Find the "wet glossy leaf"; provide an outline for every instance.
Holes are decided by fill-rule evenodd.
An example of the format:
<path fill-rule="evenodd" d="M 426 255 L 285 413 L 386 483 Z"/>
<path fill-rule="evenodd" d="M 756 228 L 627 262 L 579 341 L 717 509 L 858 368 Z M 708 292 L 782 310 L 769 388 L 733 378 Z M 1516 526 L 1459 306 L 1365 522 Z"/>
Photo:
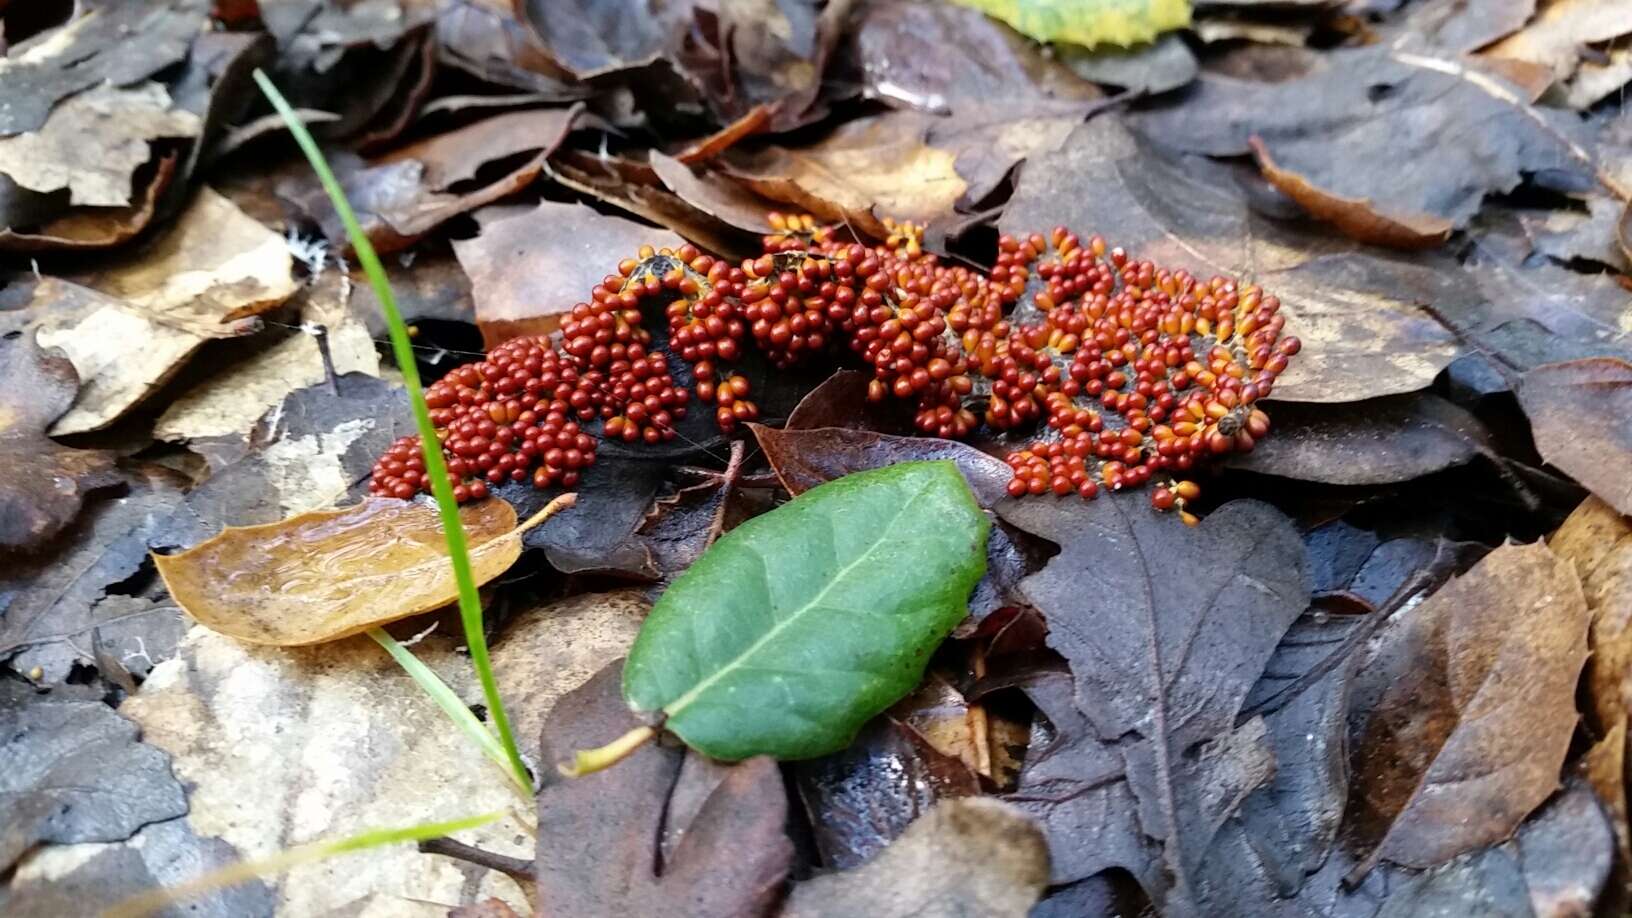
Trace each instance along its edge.
<path fill-rule="evenodd" d="M 1103 43 L 1126 46 L 1152 40 L 1162 32 L 1187 26 L 1190 22 L 1189 0 L 957 0 L 965 5 L 972 6 L 1008 23 L 1024 35 L 1043 42 L 1061 41 L 1092 47 Z"/>
<path fill-rule="evenodd" d="M 154 558 L 173 598 L 201 624 L 246 642 L 284 646 L 312 644 L 357 634 L 372 627 L 447 605 L 457 594 L 438 516 L 431 506 L 377 497 L 343 510 L 309 512 L 277 523 L 231 528 L 189 550 Z M 503 500 L 486 500 L 463 507 L 460 515 L 470 541 L 472 570 L 478 585 L 504 573 L 520 554 L 522 533 L 516 529 L 515 511 Z"/>
<path fill-rule="evenodd" d="M 730 761 L 766 753 L 781 758 L 806 758 L 831 752 L 847 744 L 862 724 L 907 693 L 918 682 L 931 652 L 967 613 L 968 595 L 984 570 L 989 523 L 951 462 L 915 462 L 853 475 L 822 485 L 776 510 L 742 524 L 717 542 L 659 600 L 631 651 L 624 675 L 624 694 L 636 711 L 663 712 L 666 728 L 703 753 Z"/>

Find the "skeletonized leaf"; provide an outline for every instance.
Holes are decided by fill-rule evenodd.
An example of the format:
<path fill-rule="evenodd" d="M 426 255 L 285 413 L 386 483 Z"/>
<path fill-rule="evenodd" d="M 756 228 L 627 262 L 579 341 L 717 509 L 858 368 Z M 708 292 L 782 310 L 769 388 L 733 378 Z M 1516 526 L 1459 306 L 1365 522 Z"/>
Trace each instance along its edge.
<path fill-rule="evenodd" d="M 331 641 L 445 605 L 456 598 L 457 592 L 437 513 L 431 506 L 376 497 L 342 510 L 309 512 L 276 523 L 230 528 L 196 547 L 171 555 L 154 555 L 158 569 L 174 599 L 199 622 L 216 631 L 250 643 L 295 646 Z M 514 510 L 503 500 L 486 500 L 461 508 L 461 518 L 470 541 L 473 573 L 478 586 L 503 573 L 521 553 L 521 535 Z"/>
<path fill-rule="evenodd" d="M 851 475 L 815 488 L 782 507 L 742 524 L 713 546 L 660 598 L 637 639 L 624 671 L 624 696 L 637 711 L 663 712 L 667 729 L 704 754 L 729 761 L 766 753 L 784 759 L 810 758 L 843 748 L 866 721 L 906 694 L 919 680 L 930 654 L 967 613 L 967 598 L 985 568 L 985 543 L 990 526 L 953 463 L 941 461 L 908 463 Z"/>
<path fill-rule="evenodd" d="M 1061 41 L 1092 47 L 1104 43 L 1126 47 L 1153 39 L 1162 32 L 1187 26 L 1190 22 L 1189 0 L 956 0 L 964 5 L 971 6 L 1007 23 L 1023 34 L 1042 42 Z"/>

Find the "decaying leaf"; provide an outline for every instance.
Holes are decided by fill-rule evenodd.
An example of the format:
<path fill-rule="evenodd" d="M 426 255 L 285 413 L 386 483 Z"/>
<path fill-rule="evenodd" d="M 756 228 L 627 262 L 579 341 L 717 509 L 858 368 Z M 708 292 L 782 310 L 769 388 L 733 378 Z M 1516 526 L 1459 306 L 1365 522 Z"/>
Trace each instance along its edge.
<path fill-rule="evenodd" d="M 181 498 L 184 481 L 174 474 L 148 469 L 129 475 L 127 492 L 92 501 L 77 524 L 48 546 L 40 546 L 30 555 L 9 560 L 0 577 L 0 654 L 16 672 L 30 673 L 38 684 L 57 685 L 69 678 L 75 663 L 96 664 L 98 644 L 131 643 L 148 661 L 159 661 L 174 653 L 171 637 L 184 617 L 169 603 L 156 607 L 130 596 L 107 596 L 111 588 L 138 577 L 146 560 L 148 540 L 159 535 Z M 115 658 L 129 670 L 139 667 L 120 650 Z M 134 602 L 135 608 L 120 608 L 113 598 Z"/>
<path fill-rule="evenodd" d="M 793 859 L 793 847 L 785 832 L 787 800 L 778 769 L 770 758 L 755 758 L 725 770 L 715 787 L 695 790 L 688 807 L 680 796 L 687 765 L 700 757 L 672 747 L 647 744 L 614 768 L 548 786 L 538 795 L 537 871 L 539 904 L 553 913 L 583 915 L 666 914 L 689 918 L 762 918 L 775 900 Z M 606 743 L 637 724 L 618 693 L 618 664 L 616 660 L 583 685 L 559 698 L 544 727 L 541 761 L 560 761 L 572 750 Z M 660 844 L 666 839 L 667 855 L 660 858 Z M 684 811 L 694 807 L 694 816 L 686 821 Z"/>
<path fill-rule="evenodd" d="M 1230 457 L 1231 467 L 1301 480 L 1343 485 L 1383 484 L 1408 480 L 1472 461 L 1477 455 L 1493 455 L 1490 434 L 1475 416 L 1445 399 L 1427 392 L 1338 405 L 1278 404 L 1268 407 L 1274 432 L 1249 453 Z"/>
<path fill-rule="evenodd" d="M 83 381 L 73 407 L 52 426 L 53 436 L 103 429 L 133 409 L 168 379 L 208 340 L 245 334 L 255 327 L 244 319 L 278 305 L 296 291 L 290 254 L 282 238 L 243 213 L 224 197 L 206 188 L 166 234 L 119 262 L 83 279 L 87 287 L 46 276 L 35 287 L 30 307 L 22 313 L 30 327 L 38 327 L 41 344 L 62 348 Z"/>
<path fill-rule="evenodd" d="M 367 236 L 378 249 L 386 252 L 401 250 L 447 220 L 493 202 L 526 187 L 542 173 L 547 156 L 560 144 L 579 114 L 579 107 L 525 111 L 503 114 L 411 144 L 381 158 L 366 163 L 353 157 L 336 157 L 333 166 Z M 347 245 L 345 231 L 316 178 L 304 175 L 279 191 L 322 226 L 325 236 L 338 245 Z M 487 181 L 479 173 L 487 163 L 504 164 L 497 176 Z"/>
<path fill-rule="evenodd" d="M 758 193 L 834 223 L 850 222 L 857 230 L 879 239 L 889 236 L 883 218 L 926 223 L 950 214 L 967 186 L 954 167 L 955 154 L 924 142 L 932 123 L 914 112 L 893 112 L 848 122 L 814 145 L 798 148 L 768 148 L 752 156 L 736 154 L 728 156 L 730 174 Z"/>
<path fill-rule="evenodd" d="M 1007 22 L 1024 35 L 1042 42 L 1060 41 L 1092 47 L 1105 43 L 1124 46 L 1150 41 L 1162 32 L 1187 26 L 1190 22 L 1189 0 L 958 0 Z"/>
<path fill-rule="evenodd" d="M 650 64 L 677 47 L 692 9 L 691 2 L 658 2 L 654 0 L 621 0 L 617 4 L 600 6 L 580 0 L 522 0 L 516 7 L 544 50 L 558 67 L 580 80 Z"/>
<path fill-rule="evenodd" d="M 1549 463 L 1567 472 L 1622 513 L 1632 513 L 1632 482 L 1622 471 L 1632 459 L 1632 434 L 1623 420 L 1632 415 L 1632 363 L 1618 358 L 1602 357 L 1538 366 L 1526 371 L 1518 389 L 1519 401 L 1531 423 L 1538 451 Z"/>
<path fill-rule="evenodd" d="M 1522 61 L 1544 67 L 1557 79 L 1565 79 L 1573 73 L 1586 45 L 1613 40 L 1632 33 L 1632 9 L 1614 0 L 1547 0 L 1541 4 L 1535 18 L 1521 30 L 1481 51 L 1483 56 L 1497 59 Z"/>
<path fill-rule="evenodd" d="M 335 269 L 312 278 L 291 298 L 297 303 L 302 330 L 290 333 L 274 344 L 207 377 L 175 399 L 154 424 L 153 437 L 170 441 L 223 436 L 246 437 L 263 415 L 294 391 L 323 382 L 330 368 L 337 374 L 357 373 L 373 376 L 379 375 L 379 356 L 367 326 L 350 304 L 351 280 Z M 315 334 L 307 328 L 321 329 L 322 345 Z M 325 362 L 322 348 L 326 347 L 329 361 Z"/>
<path fill-rule="evenodd" d="M 1260 159 L 1278 186 L 1345 231 L 1371 242 L 1420 246 L 1468 223 L 1487 194 L 1509 191 L 1519 184 L 1522 173 L 1546 170 L 1574 173 L 1589 186 L 1597 180 L 1597 166 L 1579 127 L 1563 114 L 1531 106 L 1527 94 L 1471 64 L 1401 49 L 1380 46 L 1322 54 L 1320 67 L 1300 78 L 1282 82 L 1263 82 L 1205 75 L 1174 104 L 1138 116 L 1136 126 L 1173 148 L 1217 156 L 1246 154 L 1258 137 Z M 1414 167 L 1404 173 L 1396 166 L 1409 161 Z"/>
<path fill-rule="evenodd" d="M 1371 658 L 1363 664 L 1356 693 L 1375 702 L 1357 707 L 1350 829 L 1370 855 L 1359 871 L 1381 859 L 1413 867 L 1433 867 L 1476 848 L 1503 840 L 1557 788 L 1559 771 L 1576 721 L 1573 691 L 1587 651 L 1588 612 L 1574 570 L 1542 545 L 1504 545 L 1383 630 Z"/>
<path fill-rule="evenodd" d="M 982 797 L 943 802 L 915 821 L 897 841 L 864 866 L 796 884 L 782 915 L 786 918 L 836 918 L 864 914 L 884 918 L 964 914 L 1008 918 L 1023 918 L 1039 898 L 1048 880 L 1048 850 L 1038 829 L 1014 806 Z"/>
<path fill-rule="evenodd" d="M 190 138 L 201 129 L 197 115 L 173 108 L 169 94 L 155 82 L 126 90 L 103 86 L 83 92 L 60 104 L 38 132 L 0 138 L 0 171 L 24 188 L 46 193 L 66 188 L 72 205 L 122 207 L 131 204 L 133 172 L 150 159 L 149 141 L 162 138 Z"/>
<path fill-rule="evenodd" d="M 188 548 L 216 535 L 225 527 L 270 523 L 311 510 L 331 508 L 362 491 L 376 457 L 397 439 L 415 431 L 405 393 L 399 385 L 361 374 L 347 374 L 334 381 L 296 390 L 261 418 L 246 444 L 236 439 L 216 457 L 207 444 L 195 441 L 192 448 L 207 452 L 217 469 L 205 482 L 192 490 L 152 543 L 154 548 Z"/>
<path fill-rule="evenodd" d="M 553 333 L 573 306 L 589 299 L 592 290 L 622 258 L 634 257 L 641 245 L 677 248 L 683 243 L 679 237 L 623 219 L 601 214 L 585 206 L 544 201 L 533 207 L 506 206 L 484 209 L 476 214 L 483 231 L 473 239 L 454 241 L 454 251 L 471 281 L 476 320 L 489 347 L 512 337 Z"/>
<path fill-rule="evenodd" d="M 276 648 L 249 644 L 194 626 L 176 659 L 160 665 L 120 709 L 142 727 L 145 739 L 171 754 L 176 774 L 189 788 L 186 826 L 201 836 L 217 836 L 249 859 L 265 857 L 295 844 L 340 838 L 367 830 L 463 817 L 516 806 L 515 789 L 374 641 L 362 636 L 313 648 Z M 262 912 L 228 912 L 224 915 L 321 914 L 339 911 L 441 918 L 450 905 L 497 896 L 520 908 L 527 897 L 510 877 L 397 845 L 346 854 L 346 858 L 301 866 L 265 880 L 275 904 Z M 412 650 L 468 703 L 479 704 L 483 695 L 455 628 L 421 639 Z M 509 656 L 500 663 L 495 646 L 495 670 L 506 699 L 524 696 L 548 704 L 553 662 L 541 657 Z M 462 840 L 508 856 L 529 856 L 530 840 L 521 817 L 510 816 L 459 836 Z M 606 623 L 630 610 L 624 604 L 597 611 L 598 597 L 582 597 L 527 613 L 542 627 L 556 615 Z M 574 671 L 598 664 L 558 645 Z M 201 867 L 182 864 L 168 882 L 194 878 Z"/>
<path fill-rule="evenodd" d="M 113 455 L 105 451 L 65 448 L 46 438 L 46 430 L 68 409 L 78 390 L 78 378 L 71 363 L 42 349 L 29 333 L 0 339 L 0 390 L 10 394 L 0 411 L 0 549 L 29 549 L 43 544 L 75 518 L 88 490 L 117 482 Z"/>
<path fill-rule="evenodd" d="M 755 423 L 751 427 L 760 446 L 784 487 L 795 495 L 854 471 L 883 468 L 902 461 L 948 460 L 957 466 L 981 506 L 993 506 L 1007 496 L 1006 487 L 1014 472 L 1003 461 L 958 441 L 916 437 L 905 437 L 832 427 L 803 430 L 779 430 Z"/>
<path fill-rule="evenodd" d="M 1155 901 L 1195 910 L 1203 893 L 1199 869 L 1216 832 L 1249 793 L 1273 774 L 1273 761 L 1260 718 L 1236 723 L 1244 702 L 1283 636 L 1308 603 L 1302 545 L 1287 519 L 1267 505 L 1242 500 L 1225 505 L 1194 527 L 1179 526 L 1141 501 L 1118 500 L 1114 495 L 1091 502 L 1020 500 L 999 507 L 1006 521 L 1061 545 L 1061 553 L 1020 585 L 1021 594 L 1049 621 L 1048 643 L 1069 661 L 1075 686 L 1071 704 L 1056 700 L 1048 714 L 1060 731 L 1053 772 L 1023 771 L 1016 799 L 1044 814 L 1056 860 L 1054 882 L 1074 880 L 1110 866 L 1123 866 L 1140 878 Z"/>
<path fill-rule="evenodd" d="M 446 605 L 458 596 L 438 515 L 432 506 L 387 498 L 371 498 L 349 509 L 307 512 L 281 522 L 226 529 L 217 536 L 185 551 L 153 557 L 172 597 L 196 620 L 219 632 L 251 643 L 296 646 L 335 640 Z M 522 532 L 517 530 L 515 511 L 503 500 L 486 500 L 462 507 L 460 515 L 469 540 L 472 572 L 478 586 L 505 572 L 520 554 Z"/>
<path fill-rule="evenodd" d="M 1588 637 L 1592 655 L 1588 660 L 1585 687 L 1590 721 L 1601 736 L 1621 728 L 1632 711 L 1632 523 L 1604 501 L 1592 496 L 1583 501 L 1549 540 L 1549 547 L 1558 558 L 1574 564 L 1591 617 Z"/>
<path fill-rule="evenodd" d="M 777 205 L 713 170 L 696 170 L 679 160 L 654 150 L 649 158 L 650 166 L 668 189 L 687 204 L 735 228 L 761 235 L 772 233 L 772 228 L 767 218 Z"/>
<path fill-rule="evenodd" d="M 50 30 L 10 49 L 0 63 L 0 136 L 36 131 L 44 125 L 60 101 L 102 84 L 120 88 L 138 83 L 182 59 L 208 17 L 208 0 L 159 0 L 150 4 L 98 3 L 75 4 L 75 14 L 59 28 Z"/>
<path fill-rule="evenodd" d="M 1249 211 L 1246 195 L 1232 172 L 1200 158 L 1171 159 L 1108 116 L 1097 117 L 1077 129 L 1059 151 L 1035 158 L 1022 173 L 1013 198 L 998 225 L 1003 232 L 1025 234 L 1062 224 L 1083 235 L 1100 234 L 1135 257 L 1200 275 L 1248 276 L 1282 301 L 1287 333 L 1300 337 L 1304 348 L 1274 385 L 1275 398 L 1288 401 L 1343 402 L 1413 391 L 1427 385 L 1459 352 L 1454 336 L 1421 309 L 1422 305 L 1477 301 L 1457 275 L 1455 261 L 1427 256 L 1389 256 L 1321 235 L 1314 228 L 1265 219 Z"/>
<path fill-rule="evenodd" d="M 786 759 L 809 758 L 842 749 L 863 724 L 916 686 L 932 651 L 968 613 L 968 595 L 984 571 L 988 522 L 952 462 L 912 462 L 850 475 L 818 487 L 779 508 L 741 524 L 716 543 L 664 593 L 644 625 L 624 669 L 624 694 L 635 711 L 664 712 L 664 728 L 711 757 L 734 761 L 765 753 Z"/>
<path fill-rule="evenodd" d="M 829 756 L 795 764 L 791 774 L 811 822 L 813 839 L 825 867 L 844 870 L 860 866 L 876 856 L 939 801 L 980 794 L 979 778 L 958 760 L 939 751 L 914 730 L 887 713 L 868 724 L 847 748 Z"/>
<path fill-rule="evenodd" d="M 169 757 L 154 747 L 137 742 L 138 727 L 94 698 L 74 698 L 72 694 L 36 696 L 33 690 L 16 682 L 0 682 L 0 734 L 7 738 L 0 746 L 0 855 L 0 864 L 9 870 L 23 854 L 41 842 L 69 843 L 122 840 L 145 824 L 182 815 L 188 810 L 183 788 L 171 774 Z"/>

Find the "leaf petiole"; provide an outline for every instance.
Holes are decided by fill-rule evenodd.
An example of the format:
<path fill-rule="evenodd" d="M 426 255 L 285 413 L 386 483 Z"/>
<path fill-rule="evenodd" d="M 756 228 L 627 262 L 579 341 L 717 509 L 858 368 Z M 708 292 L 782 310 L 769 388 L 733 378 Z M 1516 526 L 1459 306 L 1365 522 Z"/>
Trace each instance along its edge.
<path fill-rule="evenodd" d="M 562 775 L 569 778 L 581 777 L 605 769 L 622 761 L 656 736 L 658 732 L 656 728 L 644 725 L 633 729 L 608 744 L 593 749 L 575 751 L 573 761 L 557 763 L 557 769 Z"/>

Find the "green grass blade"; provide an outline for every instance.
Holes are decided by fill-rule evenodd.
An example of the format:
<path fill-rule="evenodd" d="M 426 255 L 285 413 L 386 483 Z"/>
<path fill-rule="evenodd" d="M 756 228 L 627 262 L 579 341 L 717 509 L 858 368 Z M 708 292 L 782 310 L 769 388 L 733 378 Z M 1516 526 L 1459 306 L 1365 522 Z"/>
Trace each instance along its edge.
<path fill-rule="evenodd" d="M 490 730 L 482 724 L 452 689 L 431 669 L 405 646 L 378 627 L 369 629 L 368 635 L 381 645 L 463 733 L 515 781 L 525 797 L 531 795 L 531 788 L 520 780 L 511 770 L 503 747 Z"/>
<path fill-rule="evenodd" d="M 501 811 L 448 821 L 393 828 L 370 830 L 340 839 L 320 841 L 287 849 L 260 860 L 235 863 L 174 887 L 154 889 L 121 901 L 103 913 L 103 918 L 139 918 L 159 910 L 170 904 L 213 889 L 229 886 L 342 854 L 399 843 L 423 841 L 488 824 L 504 816 Z"/>
<path fill-rule="evenodd" d="M 369 279 L 388 324 L 393 351 L 407 389 L 421 440 L 426 470 L 439 511 L 459 593 L 459 609 L 469 651 L 483 689 L 486 703 L 512 772 L 520 783 L 530 786 L 529 774 L 522 760 L 494 678 L 483 628 L 482 612 L 470 564 L 468 545 L 426 402 L 406 326 L 397 307 L 385 270 L 359 223 L 341 187 L 310 133 L 265 73 L 258 68 L 253 72 L 256 82 L 281 117 L 312 166 L 343 223 L 358 260 Z"/>

